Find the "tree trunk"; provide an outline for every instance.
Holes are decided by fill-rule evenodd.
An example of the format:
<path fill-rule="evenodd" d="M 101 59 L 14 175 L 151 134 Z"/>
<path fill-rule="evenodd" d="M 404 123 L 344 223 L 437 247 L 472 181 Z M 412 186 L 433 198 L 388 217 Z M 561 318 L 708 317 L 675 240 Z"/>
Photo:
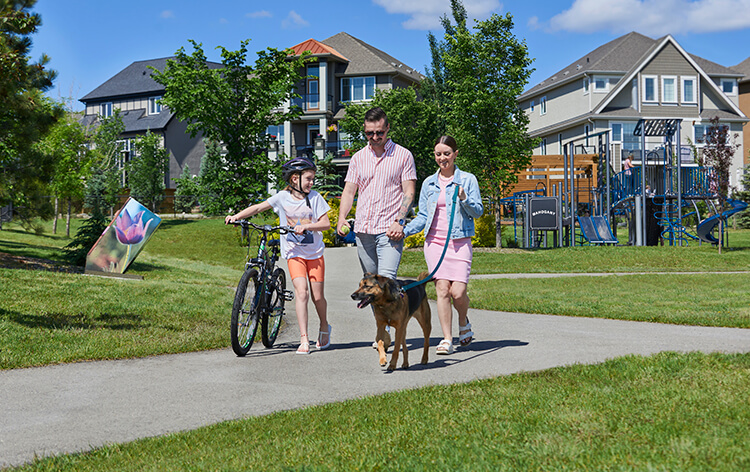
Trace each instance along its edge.
<path fill-rule="evenodd" d="M 67 205 L 66 226 L 66 237 L 70 238 L 70 231 L 71 215 L 72 207 L 71 198 L 67 198 Z"/>
<path fill-rule="evenodd" d="M 54 201 L 54 211 L 53 222 L 53 226 L 52 230 L 53 234 L 56 234 L 57 228 L 57 223 L 59 207 L 59 199 L 56 195 Z"/>
<path fill-rule="evenodd" d="M 723 225 L 723 217 L 722 219 L 720 215 L 719 218 L 719 233 L 720 231 L 719 237 L 718 252 L 721 256 L 722 253 L 723 239 L 724 230 Z M 718 214 L 721 215 L 721 213 Z"/>
<path fill-rule="evenodd" d="M 501 226 L 502 219 L 500 209 L 498 206 L 494 211 L 496 230 L 496 248 L 502 248 L 502 224 Z"/>

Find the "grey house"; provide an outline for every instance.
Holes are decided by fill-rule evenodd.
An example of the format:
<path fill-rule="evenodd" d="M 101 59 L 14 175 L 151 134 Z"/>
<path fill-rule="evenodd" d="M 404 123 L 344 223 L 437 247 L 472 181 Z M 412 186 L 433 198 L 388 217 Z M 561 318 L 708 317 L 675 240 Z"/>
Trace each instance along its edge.
<path fill-rule="evenodd" d="M 85 104 L 85 113 L 81 121 L 84 126 L 95 126 L 101 116 L 111 116 L 116 109 L 120 109 L 125 129 L 122 135 L 122 153 L 121 166 L 131 158 L 134 140 L 148 131 L 161 135 L 163 147 L 169 151 L 170 158 L 168 175 L 164 176 L 167 189 L 175 189 L 174 179 L 180 177 L 183 168 L 187 165 L 194 176 L 199 172 L 201 158 L 206 153 L 201 134 L 192 139 L 186 131 L 186 123 L 177 120 L 173 112 L 157 103 L 164 93 L 164 87 L 152 79 L 149 65 L 162 72 L 169 58 L 161 58 L 134 62 L 79 100 Z M 219 63 L 209 63 L 209 67 L 221 67 Z"/>
<path fill-rule="evenodd" d="M 309 50 L 316 61 L 308 64 L 305 73 L 308 78 L 297 87 L 303 97 L 294 103 L 301 106 L 304 111 L 303 115 L 276 128 L 269 130 L 269 134 L 276 135 L 282 152 L 289 156 L 312 152 L 317 138 L 319 145 L 338 156 L 334 161 L 343 165 L 349 164 L 344 148 L 349 138 L 339 130 L 327 130 L 345 115 L 344 102 L 366 102 L 371 100 L 376 90 L 386 90 L 419 84 L 423 77 L 421 73 L 373 46 L 344 32 L 342 32 L 321 41 L 311 39 L 291 47 L 297 55 Z M 324 150 L 318 149 L 319 154 Z"/>
<path fill-rule="evenodd" d="M 642 154 L 640 138 L 632 135 L 639 118 L 682 119 L 681 133 L 684 146 L 688 138 L 699 149 L 703 146 L 702 139 L 709 120 L 716 116 L 727 125 L 740 146 L 730 172 L 730 185 L 737 185 L 745 152 L 742 131 L 748 119 L 739 106 L 738 82 L 743 77 L 742 73 L 688 53 L 669 35 L 656 40 L 632 31 L 593 50 L 519 96 L 517 102 L 530 118 L 529 131 L 532 136 L 541 138 L 541 144 L 534 150 L 535 154 L 561 154 L 564 145 L 574 139 L 580 139 L 583 147 L 596 145 L 585 140 L 587 135 L 611 128 L 611 152 L 615 169 L 619 171 L 623 156 L 633 153 L 637 165 Z M 663 144 L 663 138 L 648 138 L 646 144 L 647 152 Z"/>

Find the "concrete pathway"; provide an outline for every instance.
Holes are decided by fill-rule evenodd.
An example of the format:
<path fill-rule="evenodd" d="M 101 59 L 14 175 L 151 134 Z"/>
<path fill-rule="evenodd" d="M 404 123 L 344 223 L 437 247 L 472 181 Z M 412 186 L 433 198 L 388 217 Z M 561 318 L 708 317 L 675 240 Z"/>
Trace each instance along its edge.
<path fill-rule="evenodd" d="M 237 358 L 230 349 L 118 361 L 89 362 L 0 372 L 0 467 L 22 464 L 36 457 L 88 450 L 109 443 L 116 443 L 190 429 L 232 419 L 430 385 L 453 383 L 577 363 L 595 363 L 626 354 L 647 355 L 662 351 L 750 352 L 750 330 L 742 329 L 692 327 L 596 319 L 471 310 L 470 315 L 477 341 L 451 356 L 435 356 L 434 348 L 439 340 L 439 325 L 433 304 L 433 333 L 429 364 L 387 374 L 378 364 L 377 353 L 370 347 L 376 330 L 370 309 L 358 310 L 348 296 L 355 290 L 361 275 L 355 248 L 326 249 L 327 289 L 334 347 L 305 356 L 295 354 L 299 336 L 292 308 L 288 314 L 291 327 L 281 334 L 276 346 L 270 350 L 255 344 L 246 358 Z M 412 323 L 409 329 L 410 360 L 414 365 L 422 355 L 418 323 Z M 317 322 L 311 322 L 311 339 L 317 334 Z"/>

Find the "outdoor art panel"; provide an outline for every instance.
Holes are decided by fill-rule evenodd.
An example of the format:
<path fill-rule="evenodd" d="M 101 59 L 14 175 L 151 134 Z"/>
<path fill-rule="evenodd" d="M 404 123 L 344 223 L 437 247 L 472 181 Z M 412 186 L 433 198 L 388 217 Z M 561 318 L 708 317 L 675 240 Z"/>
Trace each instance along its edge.
<path fill-rule="evenodd" d="M 86 271 L 93 271 L 123 274 L 139 253 L 161 222 L 161 218 L 149 210 L 136 200 L 131 197 L 120 210 L 89 252 L 86 261 Z"/>

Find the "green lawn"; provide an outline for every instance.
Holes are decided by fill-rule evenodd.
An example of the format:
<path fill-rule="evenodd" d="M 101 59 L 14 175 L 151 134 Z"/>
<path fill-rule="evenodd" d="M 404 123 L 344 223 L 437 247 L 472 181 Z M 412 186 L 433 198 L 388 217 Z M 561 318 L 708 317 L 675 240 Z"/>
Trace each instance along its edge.
<path fill-rule="evenodd" d="M 591 366 L 572 366 L 447 386 L 436 386 L 223 423 L 188 432 L 105 447 L 86 453 L 39 460 L 18 470 L 348 470 L 749 470 L 750 462 L 747 440 L 750 435 L 750 355 L 662 353 L 651 357 L 630 356 Z M 143 281 L 119 280 L 53 272 L 0 269 L 0 368 L 6 369 L 89 359 L 109 359 L 227 347 L 228 317 L 233 291 L 245 258 L 236 231 L 217 220 L 165 220 L 130 271 L 145 276 Z M 748 327 L 749 274 L 707 274 L 750 269 L 750 231 L 732 232 L 733 247 L 720 256 L 713 247 L 590 247 L 529 251 L 475 251 L 475 273 L 550 272 L 647 272 L 643 275 L 509 280 L 473 280 L 469 289 L 474 308 L 720 326 Z M 0 252 L 60 260 L 59 249 L 69 241 L 60 236 L 30 234 L 11 224 L 0 233 Z M 402 275 L 416 276 L 425 266 L 421 251 L 407 251 L 404 256 Z M 654 274 L 686 271 L 700 274 Z"/>
<path fill-rule="evenodd" d="M 477 381 L 466 384 L 429 387 L 222 423 L 188 432 L 105 447 L 91 452 L 38 460 L 18 471 L 194 471 L 198 470 L 319 471 L 518 471 L 579 470 L 602 471 L 737 471 L 750 469 L 750 395 L 750 354 L 739 355 L 662 353 L 651 357 L 629 356 L 590 366 L 580 365 Z"/>

